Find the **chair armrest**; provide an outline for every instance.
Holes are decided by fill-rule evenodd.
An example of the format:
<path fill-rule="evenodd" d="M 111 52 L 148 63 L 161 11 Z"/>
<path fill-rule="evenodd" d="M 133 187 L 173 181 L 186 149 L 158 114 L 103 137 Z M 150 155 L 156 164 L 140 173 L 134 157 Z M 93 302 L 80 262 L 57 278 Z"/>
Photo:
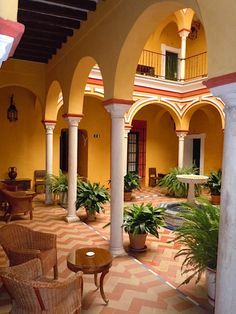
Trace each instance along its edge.
<path fill-rule="evenodd" d="M 58 282 L 44 282 L 38 281 L 33 283 L 33 287 L 39 292 L 46 310 L 50 310 L 49 309 L 59 305 L 65 300 L 72 298 L 74 303 L 81 304 L 82 289 L 83 281 L 82 272 L 78 272 L 63 282 L 56 281 Z M 70 303 L 72 302 L 67 302 Z"/>
<path fill-rule="evenodd" d="M 54 248 L 56 248 L 56 241 L 57 237 L 56 234 L 40 232 L 38 231 L 32 231 L 30 239 L 31 245 L 31 246 L 40 250 L 48 250 Z"/>

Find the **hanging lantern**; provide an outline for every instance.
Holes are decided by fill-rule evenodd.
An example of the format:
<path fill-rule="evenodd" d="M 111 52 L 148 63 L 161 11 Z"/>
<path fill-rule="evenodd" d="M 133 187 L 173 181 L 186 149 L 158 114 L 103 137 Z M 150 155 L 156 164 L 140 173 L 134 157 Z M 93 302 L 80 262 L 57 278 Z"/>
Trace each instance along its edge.
<path fill-rule="evenodd" d="M 13 98 L 13 94 L 10 99 L 10 104 L 7 111 L 7 117 L 10 122 L 14 122 L 18 120 L 18 112 L 14 103 Z"/>

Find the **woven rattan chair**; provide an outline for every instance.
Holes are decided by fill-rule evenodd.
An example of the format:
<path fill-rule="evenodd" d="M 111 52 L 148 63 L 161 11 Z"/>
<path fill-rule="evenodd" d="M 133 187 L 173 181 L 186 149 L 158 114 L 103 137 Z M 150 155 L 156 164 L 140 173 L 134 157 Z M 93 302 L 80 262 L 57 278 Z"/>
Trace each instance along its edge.
<path fill-rule="evenodd" d="M 58 275 L 57 257 L 56 238 L 56 234 L 45 233 L 34 231 L 26 227 L 14 224 L 8 224 L 0 228 L 0 242 L 9 260 L 10 266 L 14 266 L 25 262 L 34 258 L 39 258 L 41 261 L 43 273 L 45 275 L 49 272 L 53 266 L 54 272 L 54 279 L 57 279 Z"/>
<path fill-rule="evenodd" d="M 30 214 L 30 218 L 32 221 L 33 217 L 33 213 L 32 200 L 34 196 L 33 194 L 28 194 L 24 191 L 14 191 L 16 192 L 5 190 L 7 189 L 4 189 L 0 191 L 5 200 L 7 201 L 8 205 L 5 209 L 5 217 L 7 222 L 11 221 L 12 216 L 16 214 L 25 214 L 29 213 Z"/>
<path fill-rule="evenodd" d="M 82 285 L 83 287 L 82 273 L 78 272 L 65 281 L 53 281 L 45 280 L 42 276 L 42 271 L 41 264 L 39 259 L 34 259 L 18 266 L 10 267 L 0 274 L 0 276 L 5 288 L 12 300 L 12 308 L 10 313 L 25 314 L 49 313 L 54 314 L 65 314 L 80 313 L 81 305 Z"/>

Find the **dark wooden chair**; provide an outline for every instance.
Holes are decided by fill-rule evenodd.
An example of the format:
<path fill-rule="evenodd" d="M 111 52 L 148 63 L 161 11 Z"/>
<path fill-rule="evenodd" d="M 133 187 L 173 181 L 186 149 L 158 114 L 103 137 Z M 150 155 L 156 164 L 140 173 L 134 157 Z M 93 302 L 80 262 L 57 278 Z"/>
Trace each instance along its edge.
<path fill-rule="evenodd" d="M 156 173 L 156 168 L 149 168 L 149 186 L 151 187 L 155 187 L 156 185 L 157 176 Z"/>
<path fill-rule="evenodd" d="M 37 314 L 44 313 L 61 313 L 66 314 L 77 313 L 81 313 L 81 302 L 83 282 L 82 271 L 75 274 L 68 279 L 63 281 L 53 281 L 43 277 L 42 267 L 39 259 L 36 258 L 16 266 L 10 267 L 1 272 L 0 273 L 0 277 L 4 285 L 12 300 L 12 306 L 11 313 Z"/>
<path fill-rule="evenodd" d="M 35 170 L 34 173 L 34 189 L 36 193 L 39 193 L 39 190 L 41 193 L 45 192 L 46 184 L 46 170 Z"/>
<path fill-rule="evenodd" d="M 53 267 L 54 271 L 54 279 L 58 279 L 57 253 L 56 242 L 56 235 L 54 234 L 35 231 L 28 228 L 24 226 L 13 224 L 8 224 L 0 228 L 0 243 L 8 258 L 10 266 L 14 266 L 25 262 L 30 260 L 34 258 L 39 258 L 41 262 L 42 266 L 43 274 L 46 275 Z"/>

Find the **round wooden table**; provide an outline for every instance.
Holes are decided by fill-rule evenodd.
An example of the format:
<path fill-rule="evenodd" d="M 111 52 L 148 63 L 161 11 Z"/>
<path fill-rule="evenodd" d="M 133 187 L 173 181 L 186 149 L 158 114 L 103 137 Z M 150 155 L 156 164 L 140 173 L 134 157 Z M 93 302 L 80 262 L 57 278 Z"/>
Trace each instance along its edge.
<path fill-rule="evenodd" d="M 103 299 L 106 304 L 110 301 L 106 298 L 103 287 L 103 281 L 105 276 L 109 271 L 110 267 L 112 266 L 112 262 L 113 258 L 109 251 L 105 249 L 96 247 L 87 247 L 85 248 L 81 248 L 69 254 L 67 258 L 67 264 L 68 268 L 74 272 L 82 271 L 85 274 L 94 274 L 94 281 L 97 288 L 100 288 L 100 292 Z M 97 277 L 97 273 L 101 273 L 100 280 L 98 286 Z"/>

